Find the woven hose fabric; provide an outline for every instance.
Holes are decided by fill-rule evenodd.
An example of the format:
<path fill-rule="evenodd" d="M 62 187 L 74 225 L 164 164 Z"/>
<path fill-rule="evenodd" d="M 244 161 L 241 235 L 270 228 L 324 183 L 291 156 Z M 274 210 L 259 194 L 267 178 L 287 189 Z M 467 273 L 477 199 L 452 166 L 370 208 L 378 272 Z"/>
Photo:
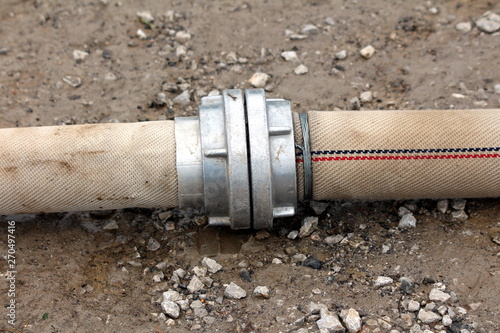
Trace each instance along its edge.
<path fill-rule="evenodd" d="M 116 209 L 131 207 L 174 207 L 178 204 L 177 193 L 177 178 L 175 160 L 174 121 L 159 121 L 123 124 L 98 124 L 4 129 L 0 129 L 0 214 L 32 213 Z"/>
<path fill-rule="evenodd" d="M 356 199 L 379 200 L 390 199 L 500 197 L 500 110 L 450 110 L 448 111 L 364 111 L 308 112 L 311 141 L 313 178 L 313 198 L 317 200 L 330 199 Z M 297 163 L 302 164 L 300 152 L 297 156 Z"/>

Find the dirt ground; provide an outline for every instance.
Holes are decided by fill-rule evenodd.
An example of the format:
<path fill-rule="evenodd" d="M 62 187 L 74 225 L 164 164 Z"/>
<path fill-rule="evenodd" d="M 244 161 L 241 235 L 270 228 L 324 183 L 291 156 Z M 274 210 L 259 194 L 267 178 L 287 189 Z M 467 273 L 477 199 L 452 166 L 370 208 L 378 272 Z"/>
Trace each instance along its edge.
<path fill-rule="evenodd" d="M 500 199 L 468 199 L 465 222 L 453 220 L 450 213 L 438 213 L 435 200 L 416 201 L 417 228 L 398 231 L 398 209 L 406 202 L 332 202 L 319 216 L 318 230 L 303 239 L 287 239 L 288 231 L 299 229 L 303 217 L 316 215 L 308 205 L 302 204 L 295 218 L 279 220 L 269 232 L 234 232 L 204 228 L 202 217 L 192 212 L 131 209 L 123 211 L 2 217 L 0 225 L 1 272 L 0 295 L 2 306 L 8 306 L 7 259 L 7 221 L 14 220 L 17 252 L 16 325 L 9 325 L 6 307 L 0 318 L 0 332 L 186 332 L 194 330 L 206 332 L 316 332 L 318 317 L 309 302 L 322 303 L 335 313 L 351 308 L 358 310 L 363 322 L 363 332 L 500 332 Z M 493 90 L 500 81 L 500 33 L 483 33 L 474 24 L 487 10 L 500 14 L 500 4 L 496 1 L 313 0 L 199 1 L 0 0 L 0 127 L 164 120 L 196 113 L 200 98 L 215 90 L 251 87 L 247 80 L 257 71 L 271 75 L 266 86 L 267 96 L 292 100 L 293 111 L 355 109 L 352 99 L 369 89 L 375 97 L 372 102 L 361 102 L 361 109 L 437 109 L 500 108 L 500 95 Z M 161 292 L 173 288 L 172 273 L 181 267 L 189 275 L 175 287 L 186 300 L 202 300 L 208 313 L 199 317 L 193 309 L 183 310 L 177 320 L 161 318 Z M 423 322 L 406 308 L 409 299 L 431 308 L 428 293 L 441 283 L 452 298 L 435 306 L 456 312 L 452 325 Z M 213 285 L 193 294 L 185 290 L 194 266 L 200 266 L 203 256 L 211 256 L 224 267 L 221 272 L 210 275 Z M 244 299 L 221 299 L 225 285 L 233 281 L 248 292 Z M 298 40 L 289 38 L 286 29 L 300 35 L 305 24 L 314 24 L 318 29 Z M 270 288 L 270 299 L 255 298 L 252 290 L 261 284 Z M 359 56 L 360 49 L 370 44 L 377 50 L 369 60 Z M 391 277 L 394 282 L 380 288 L 373 285 L 377 276 Z M 138 20 L 137 12 L 150 11 L 155 20 L 149 23 Z M 280 52 L 294 50 L 299 62 L 284 61 Z M 186 89 L 191 99 L 183 105 L 173 99 Z M 151 252 L 147 246 L 151 236 L 160 242 L 160 249 Z M 471 32 L 458 31 L 458 22 L 472 22 Z M 308 67 L 307 74 L 297 75 L 293 70 L 301 63 Z M 324 238 L 341 234 L 339 243 L 327 245 Z M 412 279 L 412 290 L 405 289 L 400 277 Z M 346 49 L 348 58 L 339 61 L 335 54 Z M 81 60 L 75 60 L 73 50 L 86 51 Z M 321 267 L 304 266 L 306 256 Z M 103 230 L 114 219 L 119 229 Z M 143 40 L 136 35 L 139 28 L 147 35 Z"/>

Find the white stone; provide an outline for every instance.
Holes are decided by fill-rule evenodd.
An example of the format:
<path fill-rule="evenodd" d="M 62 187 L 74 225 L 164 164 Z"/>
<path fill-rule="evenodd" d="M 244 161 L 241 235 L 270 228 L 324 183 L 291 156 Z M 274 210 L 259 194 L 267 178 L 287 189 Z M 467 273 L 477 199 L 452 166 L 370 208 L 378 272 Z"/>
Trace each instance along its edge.
<path fill-rule="evenodd" d="M 102 229 L 105 230 L 114 230 L 119 228 L 118 224 L 117 224 L 116 220 L 112 220 L 110 221 L 105 225 L 104 225 Z"/>
<path fill-rule="evenodd" d="M 377 287 L 381 287 L 389 285 L 393 283 L 393 279 L 389 277 L 383 276 L 377 276 L 377 277 L 374 282 L 374 286 Z"/>
<path fill-rule="evenodd" d="M 104 80 L 109 81 L 115 81 L 119 78 L 114 74 L 115 73 L 109 72 L 104 75 Z"/>
<path fill-rule="evenodd" d="M 207 271 L 208 271 L 206 267 L 195 266 L 192 270 L 194 274 L 200 278 L 204 277 L 207 273 Z"/>
<path fill-rule="evenodd" d="M 199 278 L 195 275 L 191 278 L 191 280 L 187 288 L 191 293 L 193 293 L 202 289 L 203 289 L 204 285 Z"/>
<path fill-rule="evenodd" d="M 337 315 L 336 314 L 325 309 L 320 309 L 320 319 L 316 322 L 318 329 L 319 327 L 320 332 L 333 332 L 345 332 L 345 328 L 342 325 Z"/>
<path fill-rule="evenodd" d="M 335 25 L 335 20 L 331 17 L 327 17 L 326 19 L 325 17 L 325 22 L 326 24 L 331 26 Z"/>
<path fill-rule="evenodd" d="M 468 219 L 468 215 L 462 210 L 458 210 L 460 211 L 453 211 L 452 214 L 452 218 L 458 220 L 463 221 Z"/>
<path fill-rule="evenodd" d="M 158 250 L 161 246 L 161 245 L 157 240 L 152 237 L 148 240 L 147 249 L 150 251 L 154 251 Z"/>
<path fill-rule="evenodd" d="M 202 259 L 202 265 L 207 268 L 210 273 L 216 273 L 222 269 L 222 266 L 213 259 L 206 257 Z"/>
<path fill-rule="evenodd" d="M 268 74 L 260 72 L 256 72 L 258 73 L 253 74 L 251 78 L 250 77 L 249 82 L 253 87 L 258 88 L 263 88 L 267 85 L 266 84 L 270 77 Z"/>
<path fill-rule="evenodd" d="M 275 258 L 272 260 L 272 264 L 281 264 L 283 263 L 281 259 L 277 258 Z"/>
<path fill-rule="evenodd" d="M 139 17 L 140 21 L 146 24 L 148 24 L 152 22 L 154 22 L 154 18 L 150 11 L 146 11 L 136 12 L 138 19 Z"/>
<path fill-rule="evenodd" d="M 235 299 L 240 299 L 246 297 L 247 295 L 245 290 L 233 282 L 231 282 L 226 288 L 224 292 L 224 296 L 228 298 Z"/>
<path fill-rule="evenodd" d="M 305 65 L 301 64 L 302 65 L 297 66 L 294 71 L 294 73 L 298 75 L 302 75 L 308 73 L 308 69 Z"/>
<path fill-rule="evenodd" d="M 460 31 L 464 33 L 467 33 L 471 31 L 472 30 L 472 26 L 471 22 L 460 22 L 455 25 L 456 30 Z"/>
<path fill-rule="evenodd" d="M 281 53 L 281 57 L 286 61 L 288 62 L 291 61 L 297 61 L 299 60 L 296 52 L 294 51 L 285 51 Z"/>
<path fill-rule="evenodd" d="M 399 220 L 398 228 L 402 229 L 411 228 L 415 228 L 417 220 L 416 219 L 411 212 L 401 217 L 400 222 Z"/>
<path fill-rule="evenodd" d="M 419 310 L 420 308 L 420 303 L 416 301 L 413 300 L 409 301 L 407 308 L 409 312 L 415 312 Z"/>
<path fill-rule="evenodd" d="M 352 333 L 355 333 L 361 330 L 362 323 L 361 318 L 359 314 L 355 309 L 351 308 L 350 308 L 347 313 L 343 320 L 345 324 L 348 331 Z"/>
<path fill-rule="evenodd" d="M 268 299 L 270 296 L 270 291 L 269 287 L 265 286 L 257 286 L 254 290 L 254 296 L 256 297 Z"/>
<path fill-rule="evenodd" d="M 141 29 L 138 29 L 136 33 L 137 37 L 140 39 L 144 40 L 148 38 L 148 37 L 145 32 Z"/>
<path fill-rule="evenodd" d="M 477 26 L 480 30 L 485 32 L 488 33 L 493 33 L 499 30 L 500 30 L 500 15 L 497 14 L 489 11 L 485 13 L 484 13 L 482 17 L 475 22 Z"/>
<path fill-rule="evenodd" d="M 312 35 L 317 34 L 320 32 L 317 26 L 316 26 L 312 24 L 307 24 L 302 27 L 302 32 L 303 34 L 307 34 Z"/>
<path fill-rule="evenodd" d="M 181 106 L 187 106 L 190 102 L 190 93 L 188 89 L 177 96 L 172 100 L 174 104 Z"/>
<path fill-rule="evenodd" d="M 444 315 L 442 319 L 442 325 L 446 327 L 451 326 L 452 322 L 452 320 L 450 316 L 448 315 Z"/>
<path fill-rule="evenodd" d="M 449 294 L 442 291 L 436 288 L 435 288 L 431 290 L 429 294 L 429 299 L 433 301 L 437 301 L 444 302 L 448 301 L 451 297 Z"/>
<path fill-rule="evenodd" d="M 495 84 L 494 86 L 494 90 L 496 94 L 500 94 L 500 84 Z"/>
<path fill-rule="evenodd" d="M 185 31 L 177 31 L 175 35 L 175 39 L 181 42 L 183 42 L 187 41 L 191 39 L 191 34 Z"/>
<path fill-rule="evenodd" d="M 340 51 L 335 54 L 335 58 L 339 60 L 343 60 L 347 58 L 347 52 L 346 50 L 342 50 Z"/>
<path fill-rule="evenodd" d="M 446 200 L 439 200 L 437 203 L 437 207 L 438 211 L 444 214 L 447 212 L 449 204 L 449 201 L 445 199 Z"/>
<path fill-rule="evenodd" d="M 308 236 L 310 235 L 317 229 L 318 225 L 318 217 L 307 217 L 302 221 L 302 225 L 299 231 L 299 238 L 303 238 Z"/>
<path fill-rule="evenodd" d="M 373 99 L 373 95 L 371 91 L 365 91 L 360 94 L 360 101 L 364 103 L 370 103 Z"/>
<path fill-rule="evenodd" d="M 299 231 L 297 230 L 293 230 L 289 232 L 287 236 L 287 238 L 292 239 L 292 240 L 297 238 L 299 233 Z"/>
<path fill-rule="evenodd" d="M 89 53 L 85 51 L 78 50 L 74 50 L 72 54 L 74 59 L 74 60 L 81 61 L 85 60 L 88 57 Z"/>
<path fill-rule="evenodd" d="M 433 323 L 438 321 L 441 320 L 441 316 L 438 314 L 434 312 L 425 310 L 426 309 L 420 309 L 419 313 L 418 314 L 418 319 L 427 324 Z"/>
<path fill-rule="evenodd" d="M 82 83 L 82 81 L 80 77 L 74 76 L 68 76 L 70 75 L 63 77 L 62 80 L 69 85 L 75 88 L 79 87 Z"/>
<path fill-rule="evenodd" d="M 465 199 L 454 199 L 452 202 L 452 208 L 456 210 L 463 210 L 465 209 L 467 200 Z"/>
<path fill-rule="evenodd" d="M 344 238 L 344 236 L 340 234 L 338 234 L 334 236 L 329 236 L 324 239 L 324 242 L 329 245 L 334 245 L 340 243 Z"/>
<path fill-rule="evenodd" d="M 174 290 L 169 290 L 165 292 L 163 292 L 163 300 L 167 300 L 170 301 L 175 302 L 182 299 L 181 294 Z"/>
<path fill-rule="evenodd" d="M 375 48 L 371 45 L 369 45 L 360 50 L 361 57 L 362 56 L 367 59 L 371 58 L 374 54 L 375 52 Z"/>
<path fill-rule="evenodd" d="M 161 304 L 161 306 L 166 315 L 167 315 L 170 317 L 175 319 L 179 317 L 180 313 L 180 309 L 178 305 L 174 302 L 169 300 L 164 300 Z"/>

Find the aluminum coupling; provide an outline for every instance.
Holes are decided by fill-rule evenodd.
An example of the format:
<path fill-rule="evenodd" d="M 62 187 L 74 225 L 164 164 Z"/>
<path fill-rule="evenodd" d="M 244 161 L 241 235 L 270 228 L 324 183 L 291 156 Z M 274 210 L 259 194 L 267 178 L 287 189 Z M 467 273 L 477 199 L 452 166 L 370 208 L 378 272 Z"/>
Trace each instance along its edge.
<path fill-rule="evenodd" d="M 203 208 L 211 226 L 229 226 L 233 229 L 261 228 L 272 228 L 273 218 L 293 216 L 296 210 L 297 198 L 294 135 L 290 102 L 283 99 L 266 99 L 264 89 L 252 89 L 246 90 L 235 89 L 223 91 L 222 95 L 203 97 L 199 109 L 199 117 L 175 117 L 176 161 L 178 177 L 178 195 L 180 208 Z"/>

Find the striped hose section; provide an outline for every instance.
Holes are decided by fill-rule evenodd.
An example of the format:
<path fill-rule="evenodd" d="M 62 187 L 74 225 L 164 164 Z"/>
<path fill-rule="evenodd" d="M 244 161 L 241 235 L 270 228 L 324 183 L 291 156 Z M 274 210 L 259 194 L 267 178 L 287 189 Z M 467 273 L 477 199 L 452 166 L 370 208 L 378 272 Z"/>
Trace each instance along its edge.
<path fill-rule="evenodd" d="M 330 199 L 356 199 L 379 200 L 390 199 L 500 197 L 500 110 L 450 110 L 446 111 L 370 111 L 308 112 L 311 141 L 313 177 L 313 198 L 317 200 Z M 297 150 L 297 163 L 298 178 L 303 177 L 301 151 Z"/>
<path fill-rule="evenodd" d="M 78 211 L 125 208 L 130 207 L 174 207 L 178 205 L 177 192 L 177 178 L 175 160 L 174 121 L 169 121 L 120 124 L 102 124 L 0 129 L 0 214 Z"/>

